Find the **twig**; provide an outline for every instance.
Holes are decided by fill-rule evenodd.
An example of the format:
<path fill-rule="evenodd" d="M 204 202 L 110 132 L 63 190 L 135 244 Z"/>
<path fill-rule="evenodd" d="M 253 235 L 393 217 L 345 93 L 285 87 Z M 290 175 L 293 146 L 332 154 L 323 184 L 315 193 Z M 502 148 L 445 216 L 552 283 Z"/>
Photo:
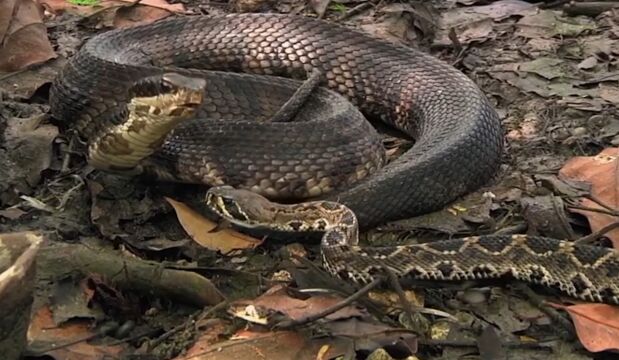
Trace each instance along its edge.
<path fill-rule="evenodd" d="M 348 10 L 337 18 L 336 21 L 342 21 L 347 19 L 362 12 L 371 8 L 375 5 L 369 2 L 364 2 Z"/>
<path fill-rule="evenodd" d="M 31 356 L 42 356 L 52 351 L 61 349 L 69 347 L 79 343 L 91 340 L 108 335 L 115 331 L 119 327 L 118 323 L 114 321 L 110 321 L 102 325 L 95 333 L 78 338 L 65 343 L 53 345 L 43 349 L 32 351 L 28 351 L 26 355 Z"/>
<path fill-rule="evenodd" d="M 579 243 L 590 243 L 594 241 L 600 237 L 613 230 L 619 228 L 619 221 L 618 221 L 611 223 L 592 233 L 588 235 L 575 240 L 574 242 Z"/>
<path fill-rule="evenodd" d="M 75 144 L 75 136 L 72 136 L 69 141 L 69 143 L 66 149 L 65 149 L 61 168 L 60 172 L 61 174 L 65 174 L 69 172 L 69 169 L 72 152 Z"/>
<path fill-rule="evenodd" d="M 169 338 L 175 334 L 184 330 L 188 328 L 189 326 L 199 322 L 207 318 L 216 312 L 228 306 L 229 302 L 225 300 L 211 307 L 205 311 L 204 309 L 196 312 L 189 316 L 187 320 L 181 324 L 174 327 L 157 338 L 148 344 L 148 350 L 152 349 L 156 347 L 164 341 Z"/>
<path fill-rule="evenodd" d="M 572 0 L 556 0 L 548 3 L 543 3 L 537 6 L 541 9 L 545 9 L 560 6 L 570 2 Z"/>
<path fill-rule="evenodd" d="M 418 343 L 421 345 L 430 346 L 460 347 L 470 347 L 477 348 L 477 342 L 474 340 L 465 340 L 433 339 L 418 339 Z M 552 348 L 543 345 L 538 342 L 526 342 L 512 341 L 508 341 L 501 344 L 504 346 L 512 348 L 535 349 L 547 349 L 551 352 Z"/>
<path fill-rule="evenodd" d="M 391 286 L 395 291 L 402 305 L 404 310 L 407 314 L 411 320 L 414 319 L 414 313 L 413 306 L 407 299 L 398 278 L 394 272 L 388 267 L 384 265 L 383 269 L 387 275 L 387 277 Z"/>
<path fill-rule="evenodd" d="M 166 268 L 159 263 L 126 256 L 117 251 L 101 248 L 92 248 L 83 244 L 60 244 L 54 243 L 40 249 L 37 261 L 37 275 L 44 276 L 51 274 L 58 278 L 75 274 L 89 275 L 93 273 L 100 274 L 119 288 L 172 299 L 201 307 L 220 303 L 226 297 L 206 278 L 193 272 L 169 269 Z"/>
<path fill-rule="evenodd" d="M 604 12 L 613 9 L 619 8 L 619 2 L 615 1 L 592 1 L 582 2 L 570 1 L 569 3 L 563 6 L 563 11 L 567 14 L 572 16 L 583 15 L 595 17 Z"/>
<path fill-rule="evenodd" d="M 596 212 L 608 215 L 615 216 L 619 216 L 619 212 L 618 212 L 614 210 L 609 210 L 605 209 L 588 207 L 584 206 L 576 205 L 568 205 L 569 208 L 594 212 Z"/>
<path fill-rule="evenodd" d="M 275 327 L 279 329 L 286 329 L 297 326 L 305 325 L 327 316 L 349 305 L 366 294 L 370 291 L 378 286 L 384 280 L 381 278 L 377 278 L 347 298 L 342 301 L 315 314 L 296 320 L 285 320 L 275 325 Z"/>
<path fill-rule="evenodd" d="M 592 194 L 589 194 L 584 197 L 594 202 L 604 208 L 612 212 L 617 216 L 619 216 L 619 210 L 618 210 L 611 206 L 605 203 L 600 199 L 596 196 Z"/>

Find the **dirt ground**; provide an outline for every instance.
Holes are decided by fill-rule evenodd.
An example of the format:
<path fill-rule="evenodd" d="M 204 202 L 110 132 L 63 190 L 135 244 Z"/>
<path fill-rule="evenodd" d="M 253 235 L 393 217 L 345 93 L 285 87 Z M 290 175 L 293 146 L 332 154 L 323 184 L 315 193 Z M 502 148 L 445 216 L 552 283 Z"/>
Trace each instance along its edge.
<path fill-rule="evenodd" d="M 174 14 L 214 14 L 243 11 L 266 11 L 319 16 L 398 43 L 422 49 L 450 63 L 471 77 L 489 97 L 502 118 L 507 146 L 501 169 L 493 183 L 438 212 L 391 223 L 362 235 L 363 245 L 411 243 L 477 234 L 538 234 L 556 238 L 579 239 L 600 228 L 595 218 L 579 212 L 573 198 L 583 191 L 557 175 L 569 159 L 598 155 L 604 149 L 619 147 L 619 40 L 619 11 L 560 1 L 549 2 L 454 0 L 423 2 L 367 1 L 208 1 L 204 0 L 154 1 L 131 7 L 121 1 L 101 0 L 97 7 L 71 5 L 63 0 L 9 0 L 7 4 L 36 4 L 45 9 L 40 19 L 44 30 L 36 37 L 39 50 L 16 60 L 0 50 L 0 233 L 37 230 L 45 234 L 47 246 L 58 245 L 66 260 L 38 267 L 36 295 L 29 337 L 32 358 L 46 354 L 56 359 L 145 357 L 166 359 L 283 358 L 314 359 L 343 358 L 494 359 L 613 359 L 619 344 L 592 348 L 564 308 L 551 307 L 544 300 L 559 304 L 570 303 L 547 290 L 523 288 L 507 282 L 424 287 L 404 293 L 409 303 L 426 309 L 409 317 L 395 294 L 380 290 L 356 305 L 350 305 L 324 319 L 304 327 L 272 328 L 279 321 L 307 316 L 331 305 L 352 292 L 291 255 L 305 256 L 317 264 L 318 245 L 314 238 L 269 237 L 263 242 L 231 232 L 214 239 L 191 230 L 213 224 L 192 214 L 186 205 L 200 212 L 203 187 L 150 182 L 98 172 L 87 166 L 83 146 L 65 122 L 48 116 L 49 85 L 56 74 L 87 38 L 110 29 L 150 21 Z M 615 186 L 614 211 L 606 215 L 617 222 L 619 170 L 604 181 Z M 619 324 L 594 324 L 589 330 L 619 335 Z M 385 144 L 392 155 L 408 144 L 386 135 Z M 114 266 L 120 266 L 118 273 L 149 272 L 143 280 L 120 280 Z M 0 11 L 0 33 L 7 48 L 11 34 L 2 25 L 12 19 Z M 171 291 L 159 276 L 171 276 L 182 284 Z M 610 246 L 614 235 L 596 240 L 599 246 Z M 157 290 L 148 291 L 148 281 L 157 282 Z M 79 337 L 93 338 L 76 344 L 68 344 Z M 241 248 L 224 254 L 233 242 Z M 50 344 L 67 344 L 56 349 Z M 102 333 L 106 325 L 114 330 Z"/>

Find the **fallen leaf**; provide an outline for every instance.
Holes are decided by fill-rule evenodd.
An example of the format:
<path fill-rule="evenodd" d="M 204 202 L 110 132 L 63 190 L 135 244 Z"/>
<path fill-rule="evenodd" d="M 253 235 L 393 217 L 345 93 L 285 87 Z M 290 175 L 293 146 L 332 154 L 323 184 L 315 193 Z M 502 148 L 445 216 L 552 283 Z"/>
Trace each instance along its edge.
<path fill-rule="evenodd" d="M 226 336 L 228 323 L 227 325 L 222 319 L 208 319 L 203 322 L 209 321 L 203 332 L 202 331 L 194 343 L 194 344 L 181 355 L 173 359 L 176 360 L 190 359 L 195 360 L 200 359 L 200 355 L 211 349 L 213 344 L 217 343 L 220 338 Z M 199 322 L 197 327 L 203 327 Z"/>
<path fill-rule="evenodd" d="M 104 26 L 116 28 L 124 28 L 152 22 L 163 18 L 175 13 L 185 13 L 184 5 L 180 3 L 171 4 L 164 0 L 141 0 L 138 5 L 134 0 L 103 0 L 92 6 L 80 6 L 69 2 L 65 0 L 40 0 L 46 7 L 51 12 L 55 14 L 66 12 L 86 17 L 95 16 L 96 14 L 96 19 L 88 19 L 94 21 L 96 26 Z"/>
<path fill-rule="evenodd" d="M 6 0 L 0 2 L 0 72 L 13 72 L 27 67 L 33 65 L 42 63 L 57 56 L 54 51 L 47 36 L 47 31 L 46 27 L 43 23 L 43 10 L 41 6 L 33 0 Z"/>
<path fill-rule="evenodd" d="M 22 215 L 26 214 L 26 212 L 18 208 L 14 207 L 11 207 L 6 209 L 0 210 L 0 216 L 6 218 L 10 220 L 15 220 L 19 219 Z"/>
<path fill-rule="evenodd" d="M 134 197 L 119 195 L 126 192 L 139 191 L 139 186 L 133 183 L 131 179 L 107 174 L 101 174 L 97 181 L 91 180 L 85 181 L 92 198 L 90 213 L 90 220 L 104 236 L 111 238 L 119 237 L 126 237 L 129 233 L 133 237 L 132 241 L 139 241 L 161 235 L 158 229 L 153 229 L 143 226 L 135 226 L 135 224 L 143 224 L 153 217 L 167 210 L 166 204 L 152 197 L 148 192 L 141 197 Z"/>
<path fill-rule="evenodd" d="M 216 343 L 210 346 L 195 346 L 189 349 L 186 354 L 179 356 L 174 360 L 218 360 L 241 359 L 284 359 L 307 360 L 315 360 L 320 352 L 325 359 L 333 359 L 344 354 L 349 344 L 349 340 L 334 339 L 326 337 L 317 338 L 299 331 L 278 331 L 240 330 L 228 341 Z M 328 350 L 325 355 L 323 347 L 328 346 Z"/>
<path fill-rule="evenodd" d="M 412 14 L 405 12 L 390 12 L 383 15 L 379 21 L 366 24 L 361 24 L 360 28 L 373 36 L 387 40 L 395 44 L 407 44 L 417 39 L 412 23 Z"/>
<path fill-rule="evenodd" d="M 594 68 L 597 64 L 598 62 L 596 57 L 595 56 L 591 56 L 581 61 L 577 66 L 580 69 L 590 69 Z"/>
<path fill-rule="evenodd" d="M 580 181 L 585 181 L 591 183 L 591 195 L 608 206 L 614 209 L 619 209 L 619 148 L 606 148 L 596 156 L 582 157 L 575 157 L 569 160 L 559 172 L 560 177 L 564 177 L 570 179 Z M 610 224 L 619 221 L 618 217 L 603 213 L 593 211 L 572 208 L 569 210 L 581 214 L 587 217 L 593 233 Z M 605 234 L 613 243 L 614 248 L 619 249 L 619 229 L 615 229 Z M 580 205 L 584 207 L 599 209 L 604 209 L 595 202 L 586 198 L 580 198 Z"/>
<path fill-rule="evenodd" d="M 574 323 L 578 337 L 585 348 L 591 352 L 598 352 L 608 350 L 619 350 L 619 307 L 605 304 L 580 304 L 568 306 L 552 303 L 548 303 L 553 307 L 567 311 Z"/>
<path fill-rule="evenodd" d="M 92 302 L 94 290 L 88 287 L 86 279 L 78 282 L 71 278 L 57 280 L 53 283 L 50 298 L 50 309 L 53 313 L 53 320 L 56 325 L 61 324 L 71 319 L 79 318 L 83 320 L 88 319 L 100 321 L 104 319 L 105 315 L 100 307 Z"/>
<path fill-rule="evenodd" d="M 306 299 L 302 299 L 291 297 L 284 286 L 280 285 L 275 285 L 259 297 L 252 300 L 240 300 L 233 303 L 231 307 L 236 314 L 240 314 L 239 310 L 247 309 L 250 306 L 258 312 L 256 318 L 258 323 L 263 323 L 267 312 L 278 312 L 284 314 L 289 318 L 293 320 L 298 320 L 313 315 L 342 301 L 342 297 L 330 295 L 320 295 L 312 296 Z M 364 315 L 363 311 L 352 305 L 343 308 L 325 317 L 328 320 L 334 320 Z M 242 317 L 251 322 L 250 316 L 253 314 L 248 314 Z"/>
<path fill-rule="evenodd" d="M 70 343 L 78 339 L 84 339 L 90 337 L 94 334 L 92 327 L 92 321 L 80 320 L 73 320 L 58 327 L 54 322 L 52 313 L 49 307 L 43 306 L 34 313 L 28 330 L 28 338 L 30 351 L 44 354 L 56 359 L 71 360 L 94 360 L 114 358 L 118 358 L 120 353 L 124 349 L 124 345 L 93 345 L 85 341 L 78 342 L 71 344 Z M 68 344 L 67 346 L 62 347 L 52 350 L 46 351 L 46 349 L 61 344 Z"/>
<path fill-rule="evenodd" d="M 97 3 L 96 6 L 80 6 L 72 3 L 66 0 L 38 0 L 43 4 L 47 5 L 48 9 L 53 12 L 58 13 L 66 11 L 77 14 L 84 15 L 88 15 L 106 8 L 122 6 L 135 6 L 135 0 L 103 0 Z M 141 0 L 138 6 L 149 6 L 175 13 L 181 13 L 185 11 L 183 4 L 179 3 L 173 4 L 168 3 L 166 0 Z"/>
<path fill-rule="evenodd" d="M 565 64 L 565 60 L 551 57 L 539 57 L 534 60 L 520 63 L 518 66 L 518 70 L 525 72 L 534 73 L 543 77 L 543 78 L 551 80 L 556 78 L 569 76 L 571 68 Z"/>
<path fill-rule="evenodd" d="M 533 93 L 546 98 L 553 96 L 566 97 L 574 96 L 579 97 L 588 97 L 593 98 L 598 97 L 598 89 L 593 89 L 579 88 L 568 82 L 550 82 L 546 79 L 534 73 L 530 73 L 522 72 L 518 73 L 513 68 L 520 64 L 500 64 L 489 69 L 488 74 L 494 78 L 505 82 L 519 89 L 524 92 Z"/>
<path fill-rule="evenodd" d="M 570 37 L 577 36 L 583 32 L 589 30 L 595 30 L 596 26 L 593 20 L 582 17 L 573 17 L 567 18 L 560 15 L 561 11 L 541 10 L 525 16 L 517 22 L 516 35 L 528 38 L 549 38 L 557 36 L 563 36 Z"/>
<path fill-rule="evenodd" d="M 603 99 L 610 103 L 615 105 L 619 105 L 619 90 L 616 85 L 614 86 L 609 86 L 601 84 L 600 83 L 599 92 L 599 96 Z"/>
<path fill-rule="evenodd" d="M 217 227 L 217 224 L 206 218 L 186 205 L 182 203 L 166 197 L 166 199 L 174 209 L 181 225 L 193 240 L 202 246 L 215 251 L 219 251 L 225 254 L 233 250 L 254 248 L 262 243 L 262 241 L 240 233 L 230 229 L 225 229 L 215 232 L 209 232 Z"/>
<path fill-rule="evenodd" d="M 12 118 L 4 132 L 4 143 L 0 150 L 0 162 L 7 168 L 0 172 L 0 198 L 4 194 L 30 194 L 41 180 L 41 172 L 49 167 L 52 159 L 52 142 L 58 134 L 58 130 L 55 126 L 43 123 L 45 118 L 43 114 L 25 118 Z"/>
<path fill-rule="evenodd" d="M 309 4 L 312 8 L 319 18 L 323 17 L 331 1 L 332 0 L 309 0 Z"/>
<path fill-rule="evenodd" d="M 440 27 L 434 42 L 435 45 L 447 46 L 451 44 L 449 37 L 449 32 L 453 29 L 458 37 L 458 41 L 462 44 L 467 44 L 476 41 L 484 41 L 494 37 L 498 34 L 498 29 L 494 28 L 494 23 L 505 19 L 511 16 L 520 16 L 535 13 L 536 6 L 521 0 L 500 0 L 487 5 L 466 7 L 456 7 L 450 10 L 443 12 L 439 21 Z"/>
<path fill-rule="evenodd" d="M 356 339 L 355 344 L 355 350 L 365 352 L 370 352 L 381 347 L 386 349 L 391 348 L 396 351 L 402 353 L 403 357 L 416 353 L 418 345 L 416 335 L 405 329 L 391 327 L 371 319 L 360 319 L 356 317 L 346 319 L 327 323 L 325 327 L 333 337 L 342 337 L 352 339 Z"/>
<path fill-rule="evenodd" d="M 10 77 L 0 81 L 0 92 L 4 91 L 8 94 L 11 94 L 11 98 L 16 100 L 29 99 L 43 86 L 52 82 L 53 80 L 66 63 L 66 59 L 61 56 L 51 60 L 45 63 L 45 66 L 38 66 L 26 71 L 14 72 Z"/>

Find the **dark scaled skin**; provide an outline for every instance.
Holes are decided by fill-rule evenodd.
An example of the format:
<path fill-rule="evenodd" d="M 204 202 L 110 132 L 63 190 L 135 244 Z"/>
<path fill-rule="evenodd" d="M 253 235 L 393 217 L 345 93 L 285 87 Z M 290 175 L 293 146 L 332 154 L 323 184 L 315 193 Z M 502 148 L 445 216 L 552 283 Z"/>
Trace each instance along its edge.
<path fill-rule="evenodd" d="M 487 182 L 498 168 L 503 144 L 502 131 L 497 114 L 479 88 L 461 72 L 430 56 L 409 48 L 397 46 L 336 25 L 303 17 L 272 14 L 235 14 L 225 16 L 175 18 L 118 32 L 112 31 L 90 40 L 70 62 L 52 86 L 50 101 L 55 118 L 75 120 L 75 127 L 88 139 L 120 119 L 119 110 L 129 97 L 124 89 L 141 77 L 158 73 L 165 67 L 198 68 L 302 78 L 315 68 L 325 76 L 324 85 L 346 97 L 366 115 L 380 119 L 416 138 L 415 147 L 379 171 L 384 159 L 378 138 L 369 126 L 343 104 L 325 106 L 320 98 L 331 96 L 325 91 L 309 99 L 306 118 L 279 126 L 259 126 L 283 104 L 299 85 L 299 81 L 196 71 L 178 72 L 204 77 L 208 83 L 203 113 L 209 120 L 200 119 L 186 123 L 173 133 L 155 158 L 157 166 L 179 180 L 254 189 L 273 198 L 289 197 L 302 198 L 316 194 L 323 198 L 340 202 L 354 211 L 362 228 L 435 210 Z M 249 143 L 230 145 L 248 139 Z"/>

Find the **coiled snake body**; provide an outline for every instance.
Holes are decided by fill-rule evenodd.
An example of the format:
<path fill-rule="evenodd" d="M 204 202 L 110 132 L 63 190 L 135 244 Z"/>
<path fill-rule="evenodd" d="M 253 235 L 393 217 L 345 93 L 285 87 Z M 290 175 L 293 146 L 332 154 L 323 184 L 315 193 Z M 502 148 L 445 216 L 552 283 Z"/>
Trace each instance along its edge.
<path fill-rule="evenodd" d="M 50 101 L 54 117 L 67 120 L 90 142 L 89 155 L 92 165 L 109 170 L 133 170 L 164 179 L 219 186 L 226 184 L 281 200 L 317 197 L 342 204 L 341 215 L 349 208 L 362 228 L 435 210 L 487 182 L 499 166 L 503 142 L 500 121 L 487 99 L 471 80 L 450 66 L 426 54 L 382 41 L 340 26 L 303 17 L 269 14 L 245 14 L 224 16 L 175 18 L 129 29 L 104 33 L 88 41 L 59 75 L 51 88 Z M 310 96 L 304 109 L 293 122 L 273 123 L 268 120 L 298 87 L 301 81 L 283 78 L 302 78 L 315 69 L 324 74 L 324 84 L 351 102 L 322 87 Z M 416 139 L 415 145 L 403 155 L 383 168 L 385 157 L 379 137 L 353 105 L 369 117 L 379 119 Z M 616 302 L 619 291 L 610 271 L 599 278 L 587 278 L 586 289 L 601 295 L 585 296 L 581 286 L 569 294 L 589 299 Z M 560 263 L 575 276 L 551 274 L 548 283 L 571 284 L 580 281 L 579 263 Z M 402 257 L 402 249 L 392 255 L 347 249 L 353 259 Z M 148 81 L 140 85 L 139 80 L 172 72 L 179 74 L 177 78 L 164 76 L 162 88 L 149 88 Z M 608 250 L 594 249 L 604 260 L 604 270 L 619 266 Z M 173 99 L 156 96 L 157 91 L 175 89 L 190 88 Z M 353 278 L 366 278 L 361 267 L 346 267 Z M 459 247 L 448 241 L 445 246 L 465 255 L 472 247 Z M 530 259 L 548 267 L 550 256 Z M 464 271 L 470 278 L 484 277 L 470 269 Z M 192 93 L 196 88 L 206 88 L 197 98 Z M 204 79 L 193 83 L 182 75 Z M 505 242 L 505 238 L 491 237 L 487 241 Z M 347 258 L 334 256 L 339 266 Z M 524 249 L 515 242 L 512 249 Z M 403 275 L 404 267 L 396 272 Z"/>

